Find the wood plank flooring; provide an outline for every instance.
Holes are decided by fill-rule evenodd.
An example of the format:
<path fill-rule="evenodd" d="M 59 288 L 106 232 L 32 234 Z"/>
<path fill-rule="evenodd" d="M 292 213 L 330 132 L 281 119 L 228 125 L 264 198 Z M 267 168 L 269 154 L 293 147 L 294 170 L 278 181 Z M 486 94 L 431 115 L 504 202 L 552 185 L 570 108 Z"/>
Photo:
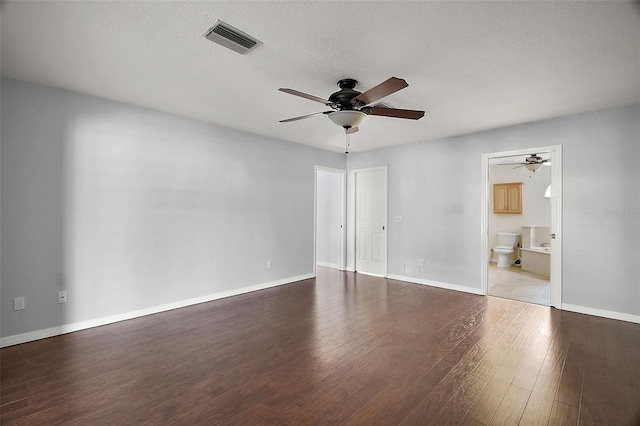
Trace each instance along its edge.
<path fill-rule="evenodd" d="M 7 348 L 0 350 L 1 424 L 57 425 L 62 424 L 103 425 L 145 424 L 327 424 L 434 425 L 461 424 L 640 425 L 640 325 L 588 316 L 497 298 L 478 296 L 318 267 L 318 278 Z"/>

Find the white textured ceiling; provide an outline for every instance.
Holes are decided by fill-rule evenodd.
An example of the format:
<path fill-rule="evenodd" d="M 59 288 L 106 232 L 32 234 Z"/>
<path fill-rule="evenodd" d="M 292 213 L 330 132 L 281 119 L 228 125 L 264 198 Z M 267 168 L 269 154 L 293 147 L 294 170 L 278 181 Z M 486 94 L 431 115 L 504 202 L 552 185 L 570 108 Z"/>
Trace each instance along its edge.
<path fill-rule="evenodd" d="M 361 92 L 394 75 L 407 80 L 409 87 L 382 100 L 391 107 L 427 110 L 426 116 L 418 121 L 371 116 L 352 137 L 352 152 L 473 132 L 640 102 L 640 3 L 619 1 L 479 2 L 322 2 L 243 2 L 31 2 L 1 2 L 1 75 L 133 104 L 329 150 L 342 151 L 345 145 L 342 130 L 323 116 L 282 124 L 278 120 L 325 110 L 324 105 L 276 91 L 280 87 L 288 87 L 325 98 L 337 90 L 336 81 L 348 77 L 358 79 Z M 219 18 L 261 40 L 265 44 L 244 56 L 206 40 L 201 34 Z"/>

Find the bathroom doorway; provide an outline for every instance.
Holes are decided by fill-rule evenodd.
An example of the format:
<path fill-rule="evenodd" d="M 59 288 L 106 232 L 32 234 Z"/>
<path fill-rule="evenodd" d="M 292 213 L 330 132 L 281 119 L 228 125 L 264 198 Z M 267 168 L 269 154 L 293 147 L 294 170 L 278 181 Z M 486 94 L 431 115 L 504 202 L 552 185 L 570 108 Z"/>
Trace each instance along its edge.
<path fill-rule="evenodd" d="M 483 154 L 483 189 L 482 270 L 484 294 L 548 306 L 561 307 L 561 195 L 561 145 L 487 154 Z"/>

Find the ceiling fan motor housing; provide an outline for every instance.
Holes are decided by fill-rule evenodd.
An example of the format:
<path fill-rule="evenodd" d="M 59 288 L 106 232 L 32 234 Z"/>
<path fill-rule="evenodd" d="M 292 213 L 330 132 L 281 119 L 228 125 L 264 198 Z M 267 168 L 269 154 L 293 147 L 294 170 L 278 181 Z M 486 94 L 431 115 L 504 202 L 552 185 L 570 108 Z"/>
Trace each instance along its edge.
<path fill-rule="evenodd" d="M 342 79 L 337 83 L 341 90 L 334 93 L 330 96 L 328 100 L 333 104 L 337 104 L 340 110 L 352 110 L 353 106 L 350 101 L 361 94 L 361 92 L 354 90 L 355 86 L 359 83 L 353 79 Z"/>

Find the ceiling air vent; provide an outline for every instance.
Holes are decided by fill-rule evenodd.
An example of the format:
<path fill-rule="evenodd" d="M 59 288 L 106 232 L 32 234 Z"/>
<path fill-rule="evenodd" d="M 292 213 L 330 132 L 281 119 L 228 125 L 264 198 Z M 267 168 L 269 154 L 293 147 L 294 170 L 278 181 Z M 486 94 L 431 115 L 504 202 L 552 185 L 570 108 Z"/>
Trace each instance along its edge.
<path fill-rule="evenodd" d="M 262 44 L 262 42 L 230 25 L 220 20 L 217 20 L 212 27 L 205 32 L 204 37 L 209 40 L 228 48 L 241 54 L 245 54 Z"/>

